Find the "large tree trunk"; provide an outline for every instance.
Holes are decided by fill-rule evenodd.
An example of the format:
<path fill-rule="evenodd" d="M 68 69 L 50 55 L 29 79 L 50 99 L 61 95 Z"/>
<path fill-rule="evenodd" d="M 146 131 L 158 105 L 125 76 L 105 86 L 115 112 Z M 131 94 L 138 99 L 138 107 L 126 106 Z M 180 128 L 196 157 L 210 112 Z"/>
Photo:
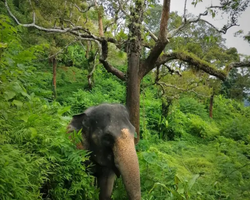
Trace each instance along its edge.
<path fill-rule="evenodd" d="M 138 72 L 139 58 L 141 58 L 137 55 L 132 55 L 134 56 L 130 56 L 129 61 L 128 75 L 127 84 L 127 89 L 126 102 L 127 106 L 130 116 L 130 120 L 131 122 L 134 126 L 136 130 L 137 137 L 135 139 L 135 144 L 137 144 L 139 142 L 140 138 L 140 81 L 141 81 L 138 76 Z"/>
<path fill-rule="evenodd" d="M 128 52 L 128 56 L 127 87 L 126 103 L 130 116 L 130 120 L 133 125 L 134 125 L 136 130 L 137 136 L 135 139 L 135 144 L 139 143 L 140 137 L 140 82 L 141 80 L 139 74 L 141 46 L 141 33 L 140 26 L 142 19 L 143 12 L 143 8 L 142 1 L 136 1 L 135 4 L 135 8 L 131 8 L 131 16 L 133 16 L 131 19 L 129 26 L 129 30 L 130 32 L 129 37 Z"/>

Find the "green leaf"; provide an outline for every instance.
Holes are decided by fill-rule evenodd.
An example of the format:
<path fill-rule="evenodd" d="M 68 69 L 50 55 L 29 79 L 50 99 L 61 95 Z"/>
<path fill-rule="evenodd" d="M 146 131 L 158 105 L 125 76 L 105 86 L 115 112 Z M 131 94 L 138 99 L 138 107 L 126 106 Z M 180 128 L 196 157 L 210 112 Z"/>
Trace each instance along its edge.
<path fill-rule="evenodd" d="M 22 102 L 17 100 L 13 100 L 12 104 L 17 106 L 18 107 L 22 107 L 23 105 L 23 103 Z"/>
<path fill-rule="evenodd" d="M 70 106 L 66 106 L 68 107 L 62 107 L 62 108 L 58 110 L 58 114 L 61 115 L 65 113 L 70 111 Z"/>
<path fill-rule="evenodd" d="M 151 153 L 147 152 L 143 152 L 142 154 L 145 161 L 151 164 L 152 164 L 156 163 L 154 162 L 157 156 L 156 157 L 156 153 L 152 152 L 153 153 L 149 152 Z"/>
<path fill-rule="evenodd" d="M 6 48 L 7 47 L 7 43 L 4 43 L 0 42 L 0 48 Z"/>
<path fill-rule="evenodd" d="M 188 182 L 188 186 L 189 190 L 191 189 L 196 181 L 199 177 L 201 175 L 197 174 L 195 175 L 194 175 L 192 179 Z"/>
<path fill-rule="evenodd" d="M 12 91 L 5 91 L 4 94 L 4 98 L 5 100 L 9 100 L 15 97 L 16 95 L 16 93 Z"/>
<path fill-rule="evenodd" d="M 19 118 L 23 121 L 26 122 L 27 122 L 29 117 L 30 116 L 24 115 Z"/>
<path fill-rule="evenodd" d="M 35 138 L 37 135 L 37 130 L 35 128 L 31 127 L 29 127 L 29 129 L 31 132 L 31 138 Z"/>
<path fill-rule="evenodd" d="M 29 100 L 31 98 L 30 95 L 29 95 L 25 92 L 23 91 L 21 92 L 22 96 L 27 97 Z"/>
<path fill-rule="evenodd" d="M 166 129 L 169 125 L 168 120 L 165 121 Z"/>

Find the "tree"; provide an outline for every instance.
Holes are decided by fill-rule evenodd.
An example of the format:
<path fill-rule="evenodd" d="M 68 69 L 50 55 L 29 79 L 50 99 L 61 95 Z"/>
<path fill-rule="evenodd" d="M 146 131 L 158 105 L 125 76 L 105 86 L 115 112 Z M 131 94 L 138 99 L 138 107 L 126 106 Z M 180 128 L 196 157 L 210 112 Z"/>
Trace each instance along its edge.
<path fill-rule="evenodd" d="M 168 44 L 171 44 L 171 40 L 189 25 L 202 21 L 207 23 L 221 33 L 226 33 L 230 27 L 237 25 L 237 16 L 246 9 L 249 4 L 249 0 L 225 1 L 221 1 L 220 6 L 212 6 L 206 11 L 195 18 L 188 19 L 184 12 L 183 19 L 179 26 L 169 31 L 168 27 L 170 15 L 170 0 L 163 0 L 159 27 L 157 36 L 150 30 L 145 23 L 145 14 L 151 6 L 155 6 L 156 2 L 152 1 L 132 0 L 130 2 L 121 0 L 117 1 L 108 0 L 96 2 L 99 8 L 103 8 L 106 15 L 102 17 L 104 29 L 104 36 L 97 36 L 98 30 L 94 22 L 89 22 L 88 13 L 93 14 L 91 8 L 95 5 L 90 1 L 69 1 L 59 0 L 55 1 L 50 5 L 45 1 L 40 1 L 30 2 L 30 8 L 26 15 L 33 15 L 33 23 L 21 23 L 13 13 L 13 5 L 10 7 L 7 0 L 5 0 L 5 5 L 9 13 L 16 23 L 25 27 L 32 27 L 42 31 L 60 33 L 70 34 L 81 40 L 88 40 L 97 43 L 99 47 L 99 61 L 107 71 L 111 73 L 120 79 L 126 81 L 127 89 L 126 93 L 127 95 L 126 102 L 130 115 L 130 119 L 132 123 L 136 128 L 137 136 L 136 142 L 138 142 L 140 137 L 139 132 L 140 92 L 140 84 L 142 79 L 146 75 L 153 69 L 173 60 L 180 60 L 222 80 L 226 79 L 227 73 L 231 68 L 245 66 L 250 66 L 250 61 L 244 62 L 229 63 L 228 67 L 224 70 L 220 70 L 210 61 L 205 61 L 192 53 L 180 50 L 174 51 L 168 48 Z M 109 48 L 110 44 L 114 44 L 119 49 L 126 52 L 128 60 L 127 68 L 127 72 L 122 72 L 110 64 L 108 59 Z M 221 30 L 217 29 L 210 23 L 202 20 L 202 16 L 206 15 L 210 12 L 214 17 L 216 9 L 230 14 L 230 18 L 229 23 L 224 26 Z M 44 19 L 40 25 L 36 25 L 36 15 L 42 16 L 45 12 Z M 84 13 L 77 17 L 77 12 Z M 40 9 L 47 6 L 47 10 Z M 58 17 L 52 16 L 58 13 Z M 197 4 L 198 0 L 192 3 Z"/>

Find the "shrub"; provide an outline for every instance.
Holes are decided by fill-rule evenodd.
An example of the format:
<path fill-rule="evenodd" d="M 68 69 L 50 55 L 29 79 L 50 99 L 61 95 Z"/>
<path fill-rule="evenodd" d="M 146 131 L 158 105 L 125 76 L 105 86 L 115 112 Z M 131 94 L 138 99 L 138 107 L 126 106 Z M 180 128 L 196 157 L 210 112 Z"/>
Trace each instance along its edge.
<path fill-rule="evenodd" d="M 200 103 L 196 100 L 194 98 L 184 97 L 186 98 L 182 98 L 178 101 L 179 103 L 179 107 L 180 111 L 184 113 L 185 114 L 189 114 L 187 113 L 194 114 L 199 116 L 204 120 L 208 120 L 209 118 L 208 112 L 207 111 L 204 105 Z"/>
<path fill-rule="evenodd" d="M 203 138 L 209 139 L 213 139 L 214 137 L 219 136 L 220 132 L 215 123 L 212 120 L 211 122 L 205 121 L 199 116 L 192 114 L 188 114 L 187 116 L 188 120 L 186 122 L 186 128 L 190 134 Z"/>
<path fill-rule="evenodd" d="M 4 115 L 1 115 L 0 126 L 3 131 L 1 135 L 1 143 L 0 154 L 1 158 L 0 165 L 0 199 L 38 199 L 42 198 L 59 199 L 98 199 L 93 185 L 93 177 L 88 174 L 87 169 L 82 163 L 88 160 L 86 151 L 78 151 L 75 146 L 68 138 L 65 132 L 66 125 L 68 121 L 62 118 L 61 114 L 68 110 L 54 103 L 53 106 L 48 106 L 44 102 L 37 98 L 31 97 L 31 100 L 16 106 L 9 105 L 6 109 L 9 111 L 7 115 L 8 120 L 3 120 Z"/>
<path fill-rule="evenodd" d="M 176 105 L 173 105 L 171 110 L 165 122 L 166 126 L 166 130 L 164 134 L 163 132 L 163 137 L 166 137 L 171 140 L 179 138 L 183 136 L 187 133 L 185 125 L 187 124 L 187 119 L 186 115 L 179 110 Z"/>

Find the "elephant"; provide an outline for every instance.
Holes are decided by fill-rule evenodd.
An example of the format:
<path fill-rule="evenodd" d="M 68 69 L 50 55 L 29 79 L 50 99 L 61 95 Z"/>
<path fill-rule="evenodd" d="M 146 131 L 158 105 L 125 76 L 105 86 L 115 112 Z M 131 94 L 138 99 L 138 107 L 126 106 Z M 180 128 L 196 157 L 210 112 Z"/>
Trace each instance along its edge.
<path fill-rule="evenodd" d="M 141 200 L 140 178 L 139 165 L 136 150 L 135 151 L 134 137 L 135 129 L 129 120 L 129 115 L 126 107 L 120 104 L 109 104 L 106 103 L 88 108 L 85 112 L 74 116 L 67 128 L 68 133 L 81 130 L 82 137 L 81 143 L 77 145 L 79 149 L 90 150 L 90 160 L 94 165 L 93 174 L 97 179 L 97 185 L 100 189 L 99 200 L 111 200 L 111 196 L 115 179 L 121 175 L 127 193 L 130 200 Z"/>

